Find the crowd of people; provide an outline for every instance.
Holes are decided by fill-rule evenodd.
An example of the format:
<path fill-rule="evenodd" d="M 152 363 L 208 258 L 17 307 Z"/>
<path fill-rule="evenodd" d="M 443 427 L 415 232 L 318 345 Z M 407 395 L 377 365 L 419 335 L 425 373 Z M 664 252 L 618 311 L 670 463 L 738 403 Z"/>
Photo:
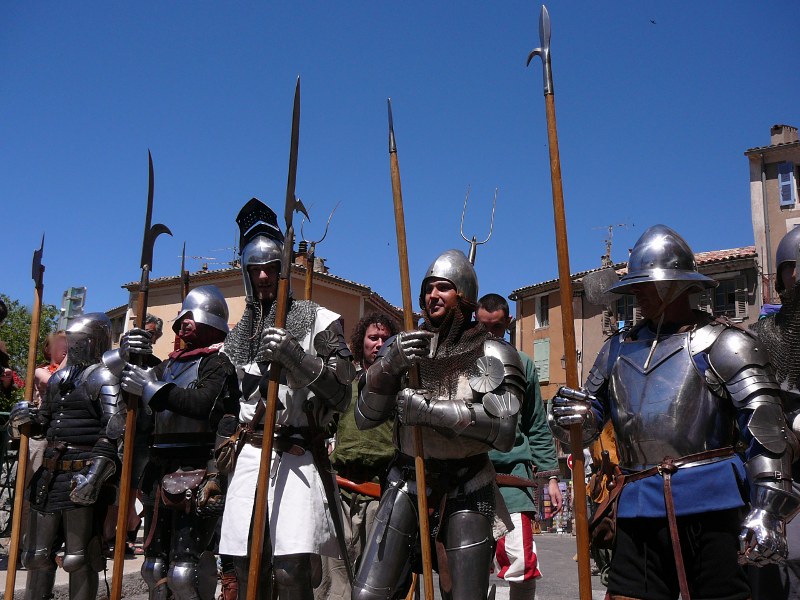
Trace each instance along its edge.
<path fill-rule="evenodd" d="M 596 515 L 610 516 L 613 545 L 607 586 L 610 599 L 785 599 L 797 594 L 795 569 L 755 569 L 784 562 L 797 537 L 786 540 L 786 527 L 800 507 L 800 495 L 792 479 L 792 464 L 800 449 L 793 427 L 798 410 L 786 407 L 800 373 L 783 352 L 795 357 L 796 291 L 794 256 L 800 239 L 790 239 L 791 259 L 780 263 L 784 308 L 753 333 L 691 308 L 689 294 L 716 284 L 698 272 L 691 249 L 677 232 L 660 225 L 648 229 L 633 248 L 627 272 L 611 291 L 635 296 L 644 319 L 606 340 L 581 390 L 561 389 L 546 413 L 533 360 L 503 339 L 512 319 L 507 301 L 495 292 L 479 296 L 476 269 L 462 252 L 450 249 L 436 256 L 420 280 L 420 327 L 402 333 L 391 315 L 372 313 L 354 324 L 348 345 L 342 316 L 312 301 L 289 299 L 284 327 L 275 325 L 285 240 L 274 211 L 254 198 L 237 215 L 246 309 L 231 329 L 226 299 L 214 285 L 190 290 L 171 326 L 180 342 L 163 361 L 152 354 L 164 323 L 155 318 L 125 333 L 114 350 L 108 316 L 88 313 L 49 338 L 44 350 L 49 363 L 37 369 L 35 400 L 15 405 L 9 421 L 14 436 L 24 427 L 32 439 L 22 562 L 28 571 L 26 599 L 49 599 L 58 565 L 70 574 L 70 598 L 88 600 L 98 596 L 98 576 L 114 536 L 123 440 L 134 445 L 134 465 L 130 488 L 143 507 L 143 577 L 152 600 L 212 599 L 218 586 L 223 600 L 247 597 L 255 511 L 268 510 L 257 597 L 287 600 L 384 600 L 405 597 L 422 567 L 418 494 L 427 495 L 432 560 L 443 597 L 464 600 L 488 598 L 491 570 L 509 583 L 510 600 L 533 600 L 541 571 L 533 532 L 536 517 L 535 480 L 547 487 L 555 513 L 563 507 L 554 437 L 567 443 L 569 427 L 580 425 L 587 447 L 603 431 L 616 443 L 616 476 L 603 479 L 604 492 Z M 281 368 L 266 508 L 256 503 L 270 375 Z M 414 434 L 422 438 L 427 489 L 417 488 Z M 125 436 L 125 415 L 132 400 L 139 405 L 135 437 Z M 128 514 L 128 530 L 134 538 L 140 515 Z"/>

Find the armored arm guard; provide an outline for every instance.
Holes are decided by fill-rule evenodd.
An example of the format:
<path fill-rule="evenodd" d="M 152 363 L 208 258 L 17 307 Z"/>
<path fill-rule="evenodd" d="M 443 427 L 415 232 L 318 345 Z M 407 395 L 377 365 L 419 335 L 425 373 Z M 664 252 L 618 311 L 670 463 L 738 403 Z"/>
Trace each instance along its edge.
<path fill-rule="evenodd" d="M 406 425 L 419 425 L 432 427 L 440 431 L 484 442 L 501 451 L 506 452 L 513 448 L 517 429 L 517 421 L 526 383 L 522 362 L 516 349 L 499 339 L 489 339 L 484 344 L 484 355 L 477 360 L 478 373 L 470 379 L 470 387 L 473 393 L 472 401 L 465 402 L 460 399 L 429 398 L 423 390 L 414 391 L 408 388 L 401 391 L 397 399 L 398 418 Z"/>
<path fill-rule="evenodd" d="M 742 540 L 746 545 L 752 542 L 753 548 L 743 548 L 753 562 L 769 561 L 786 557 L 785 525 L 800 509 L 800 494 L 792 487 L 791 468 L 794 457 L 798 455 L 798 441 L 785 422 L 780 395 L 780 388 L 770 368 L 767 353 L 749 334 L 730 328 L 722 332 L 708 352 L 709 366 L 727 391 L 744 424 L 741 434 L 749 444 L 746 468 L 751 487 L 751 511 L 746 520 Z"/>
<path fill-rule="evenodd" d="M 98 363 L 88 375 L 85 383 L 89 396 L 99 403 L 101 412 L 100 419 L 101 429 L 99 439 L 93 448 L 98 456 L 105 456 L 113 460 L 117 459 L 117 451 L 113 435 L 120 435 L 117 427 L 109 427 L 109 423 L 116 421 L 124 410 L 124 404 L 121 398 L 121 390 L 118 377 L 113 374 L 103 363 Z"/>
<path fill-rule="evenodd" d="M 395 408 L 398 394 L 403 387 L 403 380 L 415 357 L 428 355 L 432 333 L 418 330 L 401 333 L 387 340 L 378 353 L 375 363 L 369 367 L 359 382 L 359 394 L 355 411 L 355 418 L 358 429 L 364 430 L 375 427 L 389 418 Z"/>

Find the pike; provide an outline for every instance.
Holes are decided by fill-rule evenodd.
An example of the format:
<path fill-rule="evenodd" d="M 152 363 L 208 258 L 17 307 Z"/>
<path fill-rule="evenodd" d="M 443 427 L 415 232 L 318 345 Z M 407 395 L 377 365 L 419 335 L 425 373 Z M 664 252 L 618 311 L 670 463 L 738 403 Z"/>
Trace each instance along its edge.
<path fill-rule="evenodd" d="M 305 290 L 305 299 L 310 301 L 312 299 L 313 279 L 315 256 L 316 245 L 322 242 L 326 238 L 328 230 L 332 217 L 339 205 L 338 202 L 329 215 L 323 235 L 319 240 L 311 241 L 305 239 L 303 231 L 303 226 L 305 219 L 301 222 L 301 237 L 307 244 L 306 261 Z"/>
<path fill-rule="evenodd" d="M 468 200 L 470 193 L 470 186 L 468 186 L 461 217 L 460 232 L 462 239 L 470 244 L 470 248 L 468 258 L 469 262 L 474 266 L 476 258 L 477 246 L 485 244 L 490 240 L 493 232 L 493 225 L 495 213 L 497 196 L 499 191 L 496 187 L 494 196 L 490 224 L 490 229 L 487 236 L 484 240 L 479 242 L 474 235 L 469 240 L 464 234 L 463 226 Z"/>
<path fill-rule="evenodd" d="M 189 273 L 185 268 L 185 252 L 186 242 L 184 241 L 182 249 L 180 272 L 180 299 L 182 304 L 189 292 L 189 286 L 190 282 Z M 174 350 L 178 350 L 184 347 L 184 343 L 176 333 L 174 341 Z"/>
<path fill-rule="evenodd" d="M 566 387 L 578 389 L 577 358 L 572 298 L 573 294 L 570 272 L 567 235 L 556 121 L 550 49 L 550 21 L 547 9 L 543 4 L 539 23 L 540 45 L 528 55 L 527 66 L 536 55 L 542 60 L 553 202 L 562 316 L 562 326 L 566 373 Z M 570 427 L 570 450 L 573 461 L 573 491 L 576 531 L 580 600 L 591 600 L 592 595 L 587 515 L 585 497 L 584 461 L 581 426 L 577 424 Z"/>
<path fill-rule="evenodd" d="M 123 456 L 115 540 L 112 582 L 110 600 L 117 600 L 121 599 L 127 530 L 127 520 L 130 500 L 131 477 L 133 464 L 134 440 L 139 398 L 126 392 L 124 395 L 127 408 L 123 447 Z M 161 234 L 173 235 L 168 227 L 159 223 L 151 226 L 154 194 L 154 168 L 151 154 L 148 149 L 149 180 L 148 185 L 148 194 L 140 263 L 141 277 L 138 291 L 135 327 L 144 328 L 147 313 L 149 290 L 149 274 L 152 268 L 154 244 L 157 237 Z M 141 364 L 141 355 L 131 355 L 130 361 Z"/>
<path fill-rule="evenodd" d="M 281 369 L 277 361 L 270 364 L 261 456 L 256 490 L 247 593 L 247 600 L 255 600 L 257 596 L 261 562 L 263 557 L 263 545 L 267 519 L 267 503 L 268 479 L 271 466 L 271 457 L 276 420 Z M 285 328 L 289 301 L 289 281 L 291 274 L 291 260 L 294 241 L 293 213 L 296 211 L 308 217 L 305 206 L 295 195 L 299 141 L 300 99 L 300 79 L 298 76 L 294 96 L 288 176 L 284 217 L 286 228 L 276 302 L 275 328 Z"/>
<path fill-rule="evenodd" d="M 403 306 L 404 330 L 409 331 L 415 329 L 414 317 L 412 305 L 406 236 L 401 183 L 395 136 L 393 126 L 391 101 L 389 97 L 388 102 L 389 141 L 390 167 L 397 242 Z M 424 587 L 426 600 L 434 600 L 428 507 L 426 479 L 422 435 L 420 427 L 412 425 L 415 469 L 417 490 L 424 491 L 417 494 Z M 418 390 L 421 386 L 418 364 L 412 363 L 409 373 L 409 386 Z"/>
<path fill-rule="evenodd" d="M 347 575 L 351 586 L 354 580 L 353 569 L 350 559 L 341 511 L 338 509 L 339 505 L 338 491 L 333 481 L 341 479 L 335 473 L 329 457 L 324 433 L 318 425 L 311 401 L 304 404 L 304 410 L 310 427 L 312 440 L 311 451 L 315 465 L 318 470 L 330 511 L 335 533 Z M 305 297 L 307 301 L 312 301 L 314 263 L 316 244 L 321 243 L 326 237 L 333 214 L 338 207 L 338 202 L 329 215 L 323 235 L 318 241 L 306 241 L 303 232 L 303 226 L 305 219 L 301 222 L 301 238 L 308 244 L 306 258 Z"/>
<path fill-rule="evenodd" d="M 29 436 L 30 424 L 25 423 L 20 429 L 20 439 L 16 480 L 12 521 L 12 530 L 8 556 L 5 597 L 13 600 L 16 575 L 16 567 L 19 556 L 19 545 L 21 541 L 22 513 L 25 484 L 29 453 Z M 34 282 L 34 301 L 32 309 L 24 399 L 28 404 L 32 401 L 40 325 L 43 287 L 43 275 L 45 268 L 41 262 L 43 254 L 44 238 L 43 234 L 40 248 L 34 251 L 32 263 L 32 278 Z"/>

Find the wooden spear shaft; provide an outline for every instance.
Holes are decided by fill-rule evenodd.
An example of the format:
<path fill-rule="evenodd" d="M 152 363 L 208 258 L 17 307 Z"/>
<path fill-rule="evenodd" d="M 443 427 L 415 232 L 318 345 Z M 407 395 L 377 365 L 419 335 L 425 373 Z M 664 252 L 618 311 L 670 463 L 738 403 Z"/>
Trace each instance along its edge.
<path fill-rule="evenodd" d="M 18 562 L 21 539 L 23 501 L 28 463 L 29 447 L 29 423 L 20 428 L 20 438 L 12 520 L 12 531 L 8 557 L 5 591 L 4 597 L 13 600 L 16 577 L 16 567 Z M 33 392 L 40 325 L 43 286 L 42 279 L 44 267 L 40 265 L 38 278 L 35 285 L 30 334 L 26 378 L 24 393 L 24 399 L 30 403 L 33 397 Z"/>
<path fill-rule="evenodd" d="M 266 526 L 268 521 L 268 495 L 269 475 L 271 468 L 271 457 L 279 396 L 281 368 L 279 363 L 273 360 L 270 364 L 270 375 L 268 383 L 260 463 L 255 498 L 247 592 L 247 600 L 256 600 L 264 546 Z M 292 270 L 288 268 L 286 277 L 279 278 L 276 302 L 275 328 L 285 328 L 289 297 L 289 282 Z M 293 248 L 294 230 L 290 225 L 284 240 L 285 248 Z"/>
<path fill-rule="evenodd" d="M 406 236 L 400 174 L 393 129 L 391 106 L 391 100 L 389 100 L 390 148 L 390 166 L 397 241 L 402 293 L 404 324 L 404 330 L 409 331 L 415 329 L 414 317 L 412 307 Z M 418 426 L 412 426 L 412 432 L 417 491 L 424 588 L 426 600 L 434 600 L 434 595 L 428 505 L 423 443 L 421 431 Z M 419 389 L 421 384 L 418 365 L 413 363 L 409 373 L 409 385 L 415 389 Z"/>
<path fill-rule="evenodd" d="M 311 242 L 308 246 L 306 257 L 306 270 L 304 286 L 305 300 L 312 301 L 313 280 L 315 255 L 315 243 Z"/>
<path fill-rule="evenodd" d="M 566 385 L 574 389 L 579 388 L 573 306 L 572 301 L 573 296 L 570 267 L 560 161 L 557 132 L 554 97 L 552 93 L 545 96 L 555 226 L 560 290 L 560 296 L 566 376 Z M 591 600 L 592 595 L 587 513 L 582 429 L 581 425 L 572 425 L 570 429 L 570 447 L 573 463 L 573 503 L 576 532 L 580 596 L 580 600 Z"/>

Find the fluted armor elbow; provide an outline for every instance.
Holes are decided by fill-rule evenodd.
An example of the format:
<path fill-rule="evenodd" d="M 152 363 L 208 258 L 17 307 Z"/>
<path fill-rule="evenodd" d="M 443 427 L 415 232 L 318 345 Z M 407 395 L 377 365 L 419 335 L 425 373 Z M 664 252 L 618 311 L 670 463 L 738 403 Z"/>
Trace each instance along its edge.
<path fill-rule="evenodd" d="M 359 393 L 355 413 L 356 426 L 362 430 L 369 429 L 377 426 L 388 418 L 394 409 L 396 401 L 396 392 L 383 393 L 384 389 L 399 386 L 394 377 L 385 372 L 382 368 L 382 358 L 367 370 L 359 384 Z"/>

